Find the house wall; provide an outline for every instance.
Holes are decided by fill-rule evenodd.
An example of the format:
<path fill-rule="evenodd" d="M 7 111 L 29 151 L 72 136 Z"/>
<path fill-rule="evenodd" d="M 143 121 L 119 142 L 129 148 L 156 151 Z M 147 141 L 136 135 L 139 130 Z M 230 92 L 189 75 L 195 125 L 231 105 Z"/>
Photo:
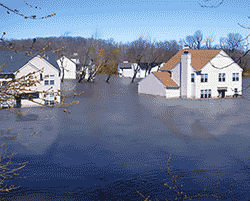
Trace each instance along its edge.
<path fill-rule="evenodd" d="M 186 54 L 184 53 L 182 54 L 181 55 L 181 80 L 180 87 L 181 92 L 180 93 L 181 97 L 183 97 L 190 98 L 191 96 L 191 55 L 190 53 Z"/>
<path fill-rule="evenodd" d="M 151 74 L 139 82 L 138 83 L 138 93 L 141 93 L 155 95 L 166 96 L 166 86 L 153 74 Z"/>
<path fill-rule="evenodd" d="M 62 65 L 64 68 L 64 79 L 76 79 L 76 64 L 72 61 L 66 57 L 65 56 L 57 60 L 58 66 L 60 67 L 61 71 L 61 79 L 63 75 L 63 70 Z M 61 60 L 63 60 L 63 63 L 61 63 Z"/>
<path fill-rule="evenodd" d="M 122 76 L 125 77 L 131 77 L 132 78 L 134 74 L 133 73 L 132 69 L 122 69 Z"/>
<path fill-rule="evenodd" d="M 225 96 L 230 96 L 234 95 L 234 88 L 238 88 L 238 94 L 242 95 L 242 72 L 243 70 L 235 63 L 233 61 L 224 51 L 221 51 L 218 55 L 211 60 L 211 62 L 204 66 L 202 70 L 201 71 L 202 74 L 208 74 L 208 82 L 202 82 L 201 84 L 201 75 L 198 75 L 196 89 L 197 87 L 196 94 L 197 92 L 196 97 L 200 99 L 201 90 L 210 89 L 211 89 L 211 95 L 214 99 L 215 98 L 219 95 L 218 91 L 218 87 L 227 87 L 227 91 L 225 92 Z M 219 82 L 219 73 L 225 73 L 226 77 L 225 78 L 225 82 Z M 239 73 L 239 81 L 232 81 L 232 73 Z M 219 69 L 214 68 L 211 64 L 212 64 Z M 226 66 L 228 65 L 230 66 L 226 68 L 222 68 Z"/>
<path fill-rule="evenodd" d="M 40 92 L 39 95 L 39 99 L 34 99 L 34 101 L 36 101 L 42 104 L 44 104 L 44 93 L 41 92 L 45 91 L 50 92 L 54 92 L 54 93 L 61 89 L 61 83 L 59 75 L 59 70 L 57 69 L 52 65 L 50 63 L 39 57 L 35 57 L 29 62 L 26 65 L 19 69 L 20 73 L 16 73 L 16 79 L 20 78 L 32 72 L 38 72 L 33 75 L 35 81 L 40 81 L 40 84 L 36 82 L 36 86 L 28 87 L 27 87 L 25 92 L 27 93 L 36 92 Z M 45 85 L 44 82 L 45 75 L 54 75 L 54 85 Z M 32 101 L 22 99 L 21 101 L 22 107 L 29 106 L 37 106 L 39 105 L 31 102 Z M 43 68 L 44 68 L 43 75 L 42 73 L 43 79 L 41 82 L 40 79 L 40 72 L 37 71 L 42 69 Z M 55 96 L 57 102 L 60 103 L 60 92 L 59 94 Z M 50 90 L 48 88 L 52 87 Z"/>
<path fill-rule="evenodd" d="M 178 89 L 166 89 L 166 98 L 179 98 L 180 96 L 180 88 Z"/>
<path fill-rule="evenodd" d="M 171 72 L 172 76 L 172 78 L 180 87 L 180 77 L 181 73 L 180 64 L 182 63 L 178 62 L 175 66 L 176 67 L 172 68 Z"/>

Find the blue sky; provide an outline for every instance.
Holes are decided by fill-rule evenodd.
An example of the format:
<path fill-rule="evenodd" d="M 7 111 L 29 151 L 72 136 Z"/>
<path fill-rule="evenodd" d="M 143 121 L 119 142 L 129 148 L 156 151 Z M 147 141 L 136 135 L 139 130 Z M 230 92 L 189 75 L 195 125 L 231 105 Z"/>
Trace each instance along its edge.
<path fill-rule="evenodd" d="M 57 13 L 53 17 L 41 20 L 26 19 L 14 14 L 8 14 L 6 9 L 0 7 L 0 30 L 7 33 L 5 38 L 24 39 L 28 38 L 41 37 L 59 36 L 67 31 L 71 32 L 70 36 L 81 36 L 87 38 L 94 34 L 97 29 L 101 39 L 113 38 L 117 42 L 130 42 L 141 36 L 149 36 L 157 41 L 174 40 L 184 39 L 188 35 L 192 35 L 197 30 L 202 30 L 204 38 L 210 35 L 216 36 L 215 44 L 217 44 L 220 37 L 226 37 L 228 33 L 240 33 L 243 37 L 250 34 L 250 30 L 243 29 L 237 24 L 239 23 L 250 27 L 250 20 L 248 17 L 250 5 L 250 1 L 246 0 L 224 0 L 222 4 L 216 8 L 202 8 L 200 4 L 205 6 L 216 5 L 222 0 L 175 0 L 171 1 L 165 0 L 149 0 L 145 1 L 141 0 L 137 1 L 131 0 L 55 0 L 25 0 L 12 1 L 3 0 L 1 3 L 26 15 L 36 15 L 40 17 L 48 15 L 52 13 Z M 36 9 L 25 4 L 26 2 L 34 6 L 42 7 L 40 9 Z"/>

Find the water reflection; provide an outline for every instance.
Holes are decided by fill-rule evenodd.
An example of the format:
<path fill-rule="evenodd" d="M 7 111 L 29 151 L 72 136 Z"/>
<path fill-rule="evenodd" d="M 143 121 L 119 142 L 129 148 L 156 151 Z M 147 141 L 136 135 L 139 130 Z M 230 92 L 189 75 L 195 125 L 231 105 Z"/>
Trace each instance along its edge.
<path fill-rule="evenodd" d="M 166 173 L 159 168 L 166 168 L 169 153 L 173 155 L 171 166 L 172 171 L 185 170 L 190 172 L 207 167 L 213 167 L 213 169 L 230 168 L 237 170 L 243 164 L 233 163 L 232 159 L 240 159 L 248 165 L 249 151 L 249 102 L 243 99 L 197 100 L 175 99 L 169 100 L 158 97 L 137 95 L 137 83 L 131 84 L 129 78 L 112 77 L 109 84 L 105 83 L 105 76 L 98 76 L 94 84 L 84 83 L 75 85 L 76 80 L 65 81 L 66 89 L 73 89 L 65 94 L 85 92 L 83 96 L 77 97 L 79 104 L 66 109 L 72 114 L 65 113 L 62 109 L 50 108 L 41 109 L 35 108 L 28 112 L 29 108 L 20 108 L 25 114 L 21 117 L 13 115 L 0 120 L 1 131 L 13 127 L 9 134 L 14 134 L 20 131 L 27 134 L 23 139 L 28 145 L 24 146 L 22 141 L 18 141 L 13 149 L 20 154 L 15 160 L 30 160 L 29 165 L 23 170 L 22 174 L 26 175 L 28 179 L 16 180 L 17 184 L 32 191 L 35 187 L 41 189 L 55 188 L 60 190 L 56 193 L 52 191 L 54 197 L 65 196 L 71 196 L 72 192 L 67 195 L 66 191 L 77 192 L 74 196 L 79 199 L 83 197 L 87 200 L 120 200 L 138 200 L 140 196 L 136 193 L 136 189 L 142 191 L 151 197 L 155 196 L 159 199 L 170 196 L 163 184 L 169 178 Z M 199 191 L 197 183 L 193 182 L 191 173 L 182 180 L 190 183 L 188 187 L 193 187 L 193 191 Z M 250 82 L 250 78 L 243 81 L 246 86 Z M 76 100 L 72 97 L 67 97 L 68 102 Z M 244 95 L 250 99 L 250 93 L 246 91 Z M 6 111 L 0 111 L 1 114 L 6 114 Z M 36 120 L 25 120 L 29 117 Z"/>

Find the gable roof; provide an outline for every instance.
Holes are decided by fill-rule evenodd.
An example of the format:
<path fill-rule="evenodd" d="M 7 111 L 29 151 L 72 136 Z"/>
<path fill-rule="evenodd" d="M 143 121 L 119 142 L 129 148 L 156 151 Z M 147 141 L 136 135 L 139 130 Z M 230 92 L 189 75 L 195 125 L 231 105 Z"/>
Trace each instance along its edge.
<path fill-rule="evenodd" d="M 0 71 L 1 75 L 3 73 L 13 73 L 17 71 L 17 70 L 21 68 L 26 64 L 32 59 L 35 57 L 23 55 L 28 51 L 18 51 L 22 54 L 20 54 L 9 50 L 0 50 L 0 65 L 1 67 L 6 61 L 6 65 L 3 67 L 2 67 L 2 71 Z M 56 68 L 60 73 L 60 69 L 56 61 L 55 56 L 51 51 L 47 51 L 45 52 L 40 54 L 40 56 L 44 56 L 45 54 L 45 58 L 42 59 L 44 59 Z M 37 54 L 40 52 L 38 51 L 30 51 L 28 52 L 32 52 L 32 54 Z"/>
<path fill-rule="evenodd" d="M 170 77 L 170 73 L 166 72 L 153 72 L 154 75 L 167 87 L 179 87 L 179 85 Z"/>
<path fill-rule="evenodd" d="M 208 62 L 218 54 L 221 50 L 197 50 L 189 49 L 188 51 L 191 55 L 191 64 L 195 69 L 196 71 L 200 71 Z M 181 59 L 181 54 L 184 53 L 184 49 L 182 49 L 176 54 L 165 64 L 163 66 L 161 69 L 162 70 L 171 70 Z"/>
<path fill-rule="evenodd" d="M 119 65 L 119 68 L 126 68 L 124 69 L 128 68 L 126 69 L 131 68 L 133 67 L 131 66 L 135 63 L 119 63 L 118 67 Z"/>

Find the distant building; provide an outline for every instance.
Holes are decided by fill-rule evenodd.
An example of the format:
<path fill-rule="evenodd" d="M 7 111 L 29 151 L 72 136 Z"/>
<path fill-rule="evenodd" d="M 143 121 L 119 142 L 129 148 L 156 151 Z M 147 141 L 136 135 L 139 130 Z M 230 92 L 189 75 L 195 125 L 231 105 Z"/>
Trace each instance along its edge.
<path fill-rule="evenodd" d="M 168 61 L 160 70 L 160 72 L 154 72 L 138 83 L 138 93 L 142 93 L 156 95 L 164 96 L 167 98 L 180 98 L 178 97 L 187 98 L 212 98 L 242 95 L 242 68 L 236 63 L 222 50 L 193 50 L 186 47 L 181 50 Z"/>
<path fill-rule="evenodd" d="M 138 68 L 137 68 L 138 64 L 136 63 L 128 63 L 128 61 L 124 61 L 123 63 L 119 63 L 118 68 L 118 73 L 120 77 L 133 77 L 135 73 L 136 72 L 136 78 L 144 78 L 150 74 L 152 72 L 156 72 L 166 63 L 154 63 L 150 64 L 146 63 L 140 63 Z M 136 71 L 137 70 L 137 73 Z"/>

